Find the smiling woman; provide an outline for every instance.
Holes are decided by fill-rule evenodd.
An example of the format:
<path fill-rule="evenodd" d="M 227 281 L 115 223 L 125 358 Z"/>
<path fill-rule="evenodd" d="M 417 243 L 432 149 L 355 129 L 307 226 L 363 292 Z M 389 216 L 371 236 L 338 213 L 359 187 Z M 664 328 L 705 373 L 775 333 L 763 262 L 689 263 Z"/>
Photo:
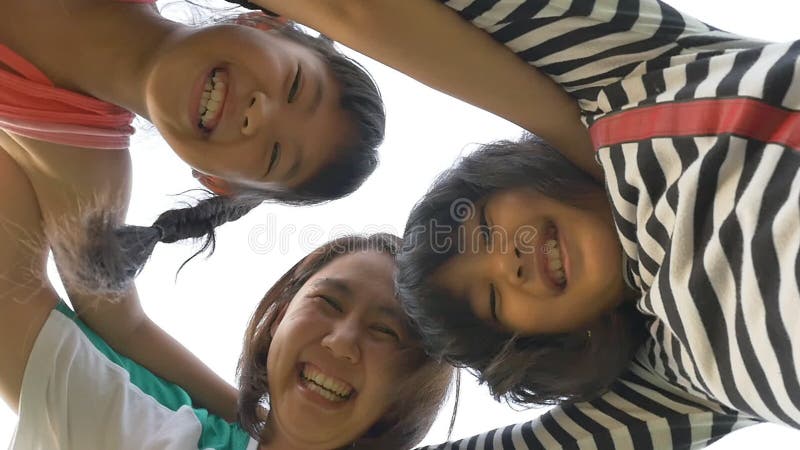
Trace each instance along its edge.
<path fill-rule="evenodd" d="M 409 448 L 424 436 L 444 399 L 453 369 L 427 358 L 394 296 L 394 255 L 399 249 L 400 239 L 387 235 L 376 235 L 369 238 L 347 237 L 330 242 L 303 259 L 275 283 L 254 312 L 245 335 L 245 346 L 239 364 L 240 405 L 239 416 L 244 427 L 253 435 L 261 435 L 269 448 L 286 449 L 339 448 L 354 441 L 353 448 L 388 449 Z M 269 415 L 258 414 L 259 406 L 267 402 Z"/>
<path fill-rule="evenodd" d="M 130 339 L 122 348 L 169 354 L 170 339 L 152 339 L 152 330 L 141 314 L 135 294 L 115 303 L 78 296 L 69 298 L 102 335 L 92 332 L 65 303 L 60 302 L 46 275 L 45 266 L 49 245 L 42 226 L 56 211 L 42 212 L 31 182 L 7 152 L 0 152 L 0 214 L 9 226 L 0 228 L 0 243 L 4 249 L 0 264 L 0 330 L 0 394 L 19 414 L 19 424 L 10 448 L 140 449 L 189 448 L 310 450 L 410 448 L 423 437 L 433 421 L 447 391 L 453 369 L 426 356 L 394 296 L 394 259 L 401 241 L 392 235 L 348 236 L 333 241 L 310 253 L 279 279 L 258 306 L 247 329 L 240 366 L 238 411 L 230 421 L 203 408 L 180 387 L 165 381 L 111 347 L 104 336 L 118 344 Z M 199 398 L 226 397 L 230 389 L 225 385 L 206 384 L 204 388 L 221 390 Z M 193 373 L 200 368 L 191 363 L 183 369 Z M 184 365 L 188 360 L 172 360 L 171 364 Z M 70 198 L 64 206 L 76 205 Z"/>

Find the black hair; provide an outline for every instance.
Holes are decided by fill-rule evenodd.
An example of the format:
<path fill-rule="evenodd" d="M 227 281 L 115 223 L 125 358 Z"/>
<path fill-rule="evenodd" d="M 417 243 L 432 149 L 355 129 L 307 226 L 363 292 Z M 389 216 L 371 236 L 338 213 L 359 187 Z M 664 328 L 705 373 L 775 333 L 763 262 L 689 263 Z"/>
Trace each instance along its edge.
<path fill-rule="evenodd" d="M 403 251 L 398 258 L 398 288 L 404 308 L 419 329 L 429 352 L 457 366 L 471 369 L 481 381 L 487 383 L 493 395 L 518 404 L 547 404 L 592 398 L 605 390 L 627 366 L 635 349 L 643 339 L 642 316 L 627 302 L 577 332 L 522 336 L 498 330 L 475 317 L 466 301 L 456 298 L 433 282 L 431 275 L 457 254 L 459 245 L 437 245 L 455 241 L 463 220 L 457 206 L 477 202 L 494 192 L 523 187 L 533 189 L 546 196 L 577 204 L 589 195 L 603 194 L 603 187 L 539 138 L 529 135 L 518 141 L 500 141 L 489 144 L 461 159 L 451 168 L 440 175 L 426 194 L 413 208 L 406 225 Z"/>
<path fill-rule="evenodd" d="M 264 201 L 269 201 L 298 206 L 313 205 L 344 197 L 355 191 L 378 166 L 377 148 L 383 140 L 385 129 L 385 113 L 381 96 L 377 86 L 365 68 L 335 48 L 333 41 L 324 36 L 313 36 L 305 33 L 293 23 L 284 23 L 262 14 L 244 14 L 222 20 L 256 28 L 264 23 L 284 37 L 316 51 L 328 65 L 341 87 L 340 106 L 354 123 L 355 139 L 348 146 L 338 149 L 331 161 L 309 180 L 293 189 L 257 189 L 250 187 L 235 186 L 232 195 L 213 195 L 198 202 L 195 206 L 170 210 L 160 215 L 151 227 L 131 226 L 115 227 L 113 223 L 101 216 L 90 219 L 87 239 L 80 239 L 85 245 L 82 257 L 78 257 L 75 266 L 63 268 L 74 273 L 65 275 L 88 291 L 97 290 L 109 295 L 127 290 L 141 270 L 158 242 L 170 243 L 186 239 L 205 239 L 199 253 L 208 250 L 213 254 L 215 238 L 214 229 L 227 222 L 237 220 Z"/>

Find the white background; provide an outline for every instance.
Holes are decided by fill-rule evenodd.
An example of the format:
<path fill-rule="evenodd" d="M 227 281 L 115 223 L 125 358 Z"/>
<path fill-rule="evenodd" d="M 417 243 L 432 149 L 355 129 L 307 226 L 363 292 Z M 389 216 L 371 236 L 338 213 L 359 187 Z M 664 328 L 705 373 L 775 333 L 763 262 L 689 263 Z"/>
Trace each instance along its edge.
<path fill-rule="evenodd" d="M 389 119 L 380 169 L 355 195 L 328 205 L 302 209 L 263 205 L 239 221 L 219 229 L 217 251 L 210 259 L 193 261 L 176 277 L 177 266 L 193 252 L 191 245 L 160 245 L 138 282 L 142 303 L 151 317 L 232 384 L 245 323 L 264 292 L 281 274 L 312 249 L 335 236 L 350 232 L 390 231 L 401 235 L 407 212 L 427 188 L 435 175 L 450 165 L 455 157 L 480 143 L 496 139 L 517 137 L 522 131 L 508 123 L 431 90 L 368 59 L 358 56 L 374 75 L 384 95 Z M 138 131 L 132 143 L 134 162 L 134 193 L 128 222 L 149 225 L 158 214 L 186 197 L 169 196 L 197 186 L 186 166 L 176 159 L 151 127 Z M 779 41 L 799 39 L 800 2 L 793 0 L 668 0 L 674 6 L 720 28 L 758 38 Z M 515 411 L 500 403 L 496 403 L 466 375 L 453 439 L 465 437 L 485 430 L 536 417 L 542 410 Z M 715 444 L 713 449 L 796 448 L 800 433 L 782 426 L 760 425 L 736 432 Z M 6 406 L 0 403 L 0 442 L 9 442 L 17 419 Z M 448 406 L 424 442 L 443 442 L 452 406 Z"/>

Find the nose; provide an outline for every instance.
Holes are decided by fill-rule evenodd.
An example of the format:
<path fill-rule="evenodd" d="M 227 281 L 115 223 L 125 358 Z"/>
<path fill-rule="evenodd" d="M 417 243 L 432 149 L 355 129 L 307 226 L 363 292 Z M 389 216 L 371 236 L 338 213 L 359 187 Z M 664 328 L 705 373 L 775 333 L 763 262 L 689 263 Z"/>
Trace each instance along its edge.
<path fill-rule="evenodd" d="M 268 123 L 270 117 L 273 113 L 274 105 L 270 98 L 263 92 L 258 91 L 252 94 L 249 99 L 243 117 L 241 129 L 242 134 L 249 137 L 255 135 L 264 125 Z"/>
<path fill-rule="evenodd" d="M 512 246 L 512 248 L 500 249 L 495 249 L 490 256 L 498 278 L 504 280 L 512 286 L 520 288 L 524 287 L 531 276 L 533 275 L 532 268 L 526 266 L 524 257 L 516 246 Z"/>
<path fill-rule="evenodd" d="M 359 333 L 359 329 L 357 324 L 352 320 L 338 320 L 322 340 L 323 347 L 329 350 L 335 357 L 344 359 L 354 364 L 360 362 Z"/>

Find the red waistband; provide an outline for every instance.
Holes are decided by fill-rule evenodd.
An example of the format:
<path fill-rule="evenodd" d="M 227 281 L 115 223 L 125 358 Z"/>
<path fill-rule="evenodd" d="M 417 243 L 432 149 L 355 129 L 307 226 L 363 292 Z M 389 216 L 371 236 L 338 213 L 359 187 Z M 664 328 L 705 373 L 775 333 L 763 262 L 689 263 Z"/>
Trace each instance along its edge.
<path fill-rule="evenodd" d="M 730 134 L 770 143 L 776 143 L 800 150 L 800 112 L 773 106 L 756 99 L 742 98 L 731 99 L 710 99 L 652 105 L 619 112 L 602 118 L 591 125 L 589 131 L 596 150 L 608 146 L 660 137 L 682 137 Z"/>

